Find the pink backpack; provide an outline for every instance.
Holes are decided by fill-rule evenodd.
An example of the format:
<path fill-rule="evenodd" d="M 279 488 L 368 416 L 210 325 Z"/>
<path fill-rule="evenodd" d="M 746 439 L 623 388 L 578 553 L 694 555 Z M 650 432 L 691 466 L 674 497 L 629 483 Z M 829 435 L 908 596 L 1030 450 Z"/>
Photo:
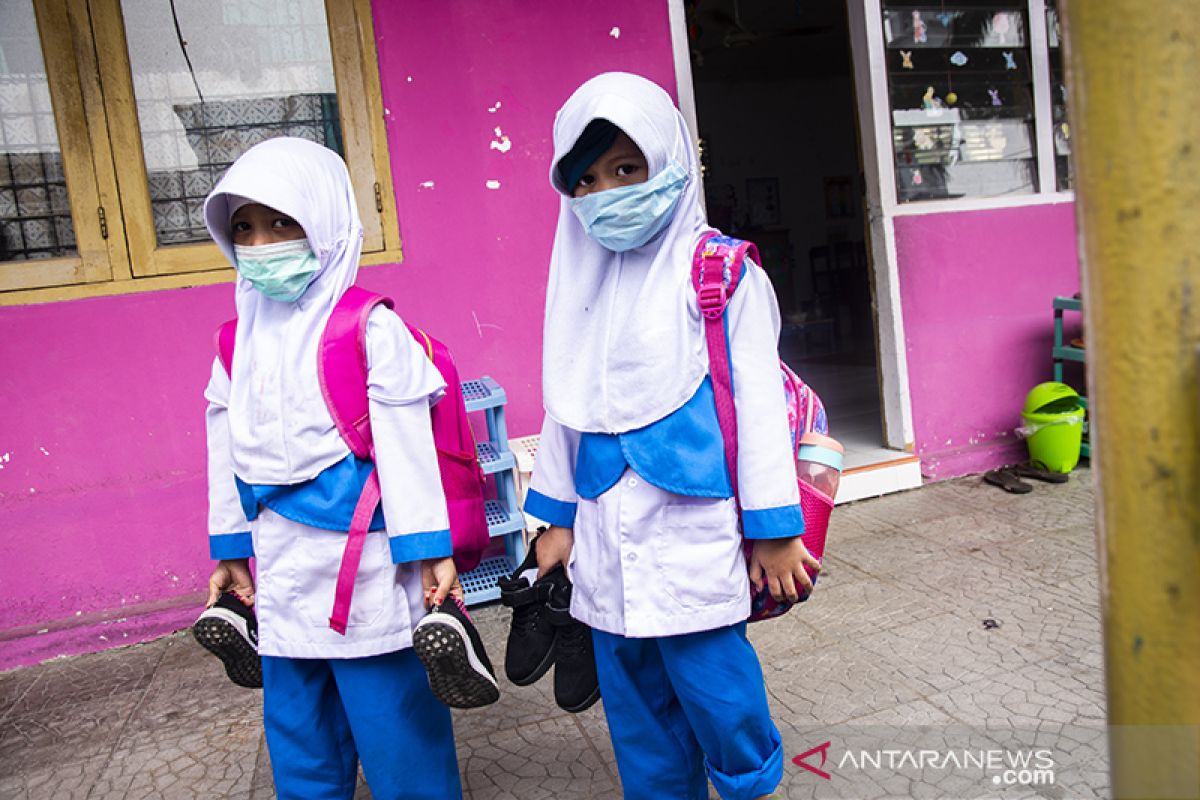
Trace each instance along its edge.
<path fill-rule="evenodd" d="M 483 491 L 484 477 L 477 459 L 474 437 L 469 425 L 459 377 L 450 351 L 441 343 L 406 322 L 409 331 L 421 345 L 447 384 L 447 395 L 431 409 L 431 420 L 440 474 L 447 502 L 455 564 L 460 573 L 475 568 L 490 540 L 485 514 Z M 352 285 L 337 303 L 323 331 L 318 350 L 318 376 L 325 403 L 342 438 L 355 456 L 374 461 L 374 447 L 369 414 L 365 336 L 368 317 L 377 304 L 394 307 L 392 299 Z M 372 470 L 356 504 L 338 575 L 330 627 L 345 634 L 354 582 L 369 524 L 380 501 L 380 488 L 377 471 Z M 237 319 L 222 324 L 216 334 L 218 355 L 227 372 L 231 371 Z"/>
<path fill-rule="evenodd" d="M 740 280 L 746 256 L 761 264 L 757 248 L 753 243 L 710 232 L 701 237 L 693 256 L 692 279 L 703 318 L 717 413 L 725 448 L 727 465 L 735 498 L 738 494 L 737 474 L 738 452 L 737 423 L 733 395 L 731 369 L 723 314 Z M 787 408 L 793 460 L 798 456 L 801 436 L 808 432 L 828 433 L 828 422 L 821 399 L 781 360 L 780 370 Z M 797 478 L 805 530 L 801 537 L 811 554 L 819 560 L 822 556 L 833 501 Z M 765 587 L 752 595 L 749 621 L 753 622 L 780 616 L 791 608 L 791 602 L 777 602 Z M 746 540 L 743 546 L 748 561 L 752 551 L 752 541 Z"/>

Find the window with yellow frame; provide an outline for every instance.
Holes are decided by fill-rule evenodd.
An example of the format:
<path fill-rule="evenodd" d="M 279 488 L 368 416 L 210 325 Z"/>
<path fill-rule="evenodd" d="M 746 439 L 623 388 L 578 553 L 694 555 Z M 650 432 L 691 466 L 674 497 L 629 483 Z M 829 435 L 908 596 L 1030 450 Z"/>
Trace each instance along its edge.
<path fill-rule="evenodd" d="M 369 0 L 5 0 L 0 5 L 0 306 L 209 283 L 231 279 L 232 272 L 204 229 L 202 200 L 230 163 L 254 143 L 276 136 L 298 136 L 322 143 L 345 156 L 354 183 L 365 230 L 364 263 L 392 262 L 400 257 L 399 231 L 390 176 Z"/>

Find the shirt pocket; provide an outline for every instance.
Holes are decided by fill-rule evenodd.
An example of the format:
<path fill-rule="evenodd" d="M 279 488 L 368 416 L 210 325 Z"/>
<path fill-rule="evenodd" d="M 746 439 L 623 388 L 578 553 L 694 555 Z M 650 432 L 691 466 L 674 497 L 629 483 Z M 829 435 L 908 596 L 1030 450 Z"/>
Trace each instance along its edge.
<path fill-rule="evenodd" d="M 743 594 L 747 575 L 733 499 L 722 499 L 678 497 L 662 509 L 660 528 L 652 538 L 657 571 L 665 592 L 683 608 L 700 608 L 727 604 Z"/>
<path fill-rule="evenodd" d="M 297 550 L 292 559 L 292 602 L 312 626 L 327 628 L 335 599 L 337 577 L 348 536 L 345 532 L 330 531 L 307 527 L 295 540 Z M 395 569 L 391 567 L 386 535 L 382 532 L 368 532 L 354 585 L 347 627 L 366 627 L 378 622 L 385 608 L 387 595 L 394 580 Z"/>

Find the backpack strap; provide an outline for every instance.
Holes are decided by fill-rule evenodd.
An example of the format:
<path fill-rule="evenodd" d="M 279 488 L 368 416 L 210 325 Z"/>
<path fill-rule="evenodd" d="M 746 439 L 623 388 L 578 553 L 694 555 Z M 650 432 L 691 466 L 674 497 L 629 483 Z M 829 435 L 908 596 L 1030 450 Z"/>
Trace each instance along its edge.
<path fill-rule="evenodd" d="M 318 349 L 318 379 L 327 407 L 340 434 L 352 452 L 360 458 L 373 460 L 373 437 L 371 433 L 367 392 L 368 370 L 365 342 L 367 321 L 372 310 L 380 304 L 392 309 L 395 303 L 389 298 L 352 285 L 346 291 L 335 306 L 323 330 Z"/>
<path fill-rule="evenodd" d="M 484 498 L 484 475 L 480 466 L 474 434 L 471 428 L 461 387 L 461 382 L 453 356 L 445 344 L 406 321 L 408 329 L 416 342 L 424 351 L 447 385 L 445 396 L 430 409 L 430 419 L 443 491 L 446 500 L 454 561 L 459 572 L 463 573 L 477 567 L 490 542 Z"/>
<path fill-rule="evenodd" d="M 759 258 L 757 247 L 753 243 L 711 232 L 703 234 L 693 255 L 692 282 L 698 296 L 698 304 L 703 320 L 718 420 L 724 442 L 727 468 L 735 500 L 738 496 L 737 470 L 738 458 L 737 424 L 726 322 L 724 314 L 730 300 L 739 283 L 745 258 L 749 256 L 757 262 Z"/>
<path fill-rule="evenodd" d="M 368 476 L 354 510 L 336 581 L 334 603 L 329 621 L 330 629 L 345 636 L 355 580 L 366 538 L 374 512 L 381 499 L 381 489 L 377 469 L 373 468 Z"/>
<path fill-rule="evenodd" d="M 318 378 L 324 400 L 337 429 L 353 454 L 360 458 L 374 460 L 373 436 L 370 426 L 368 388 L 368 364 L 366 350 L 366 327 L 371 312 L 379 304 L 394 308 L 392 299 L 352 285 L 345 292 L 333 309 L 322 333 L 318 348 Z M 373 468 L 368 476 L 354 510 L 336 581 L 334 603 L 329 622 L 330 628 L 343 636 L 346 631 L 354 585 L 365 541 L 375 510 L 382 498 L 377 469 Z"/>
<path fill-rule="evenodd" d="M 232 360 L 236 335 L 237 319 L 235 318 L 220 325 L 214 334 L 214 343 L 218 358 L 228 376 L 232 374 Z"/>

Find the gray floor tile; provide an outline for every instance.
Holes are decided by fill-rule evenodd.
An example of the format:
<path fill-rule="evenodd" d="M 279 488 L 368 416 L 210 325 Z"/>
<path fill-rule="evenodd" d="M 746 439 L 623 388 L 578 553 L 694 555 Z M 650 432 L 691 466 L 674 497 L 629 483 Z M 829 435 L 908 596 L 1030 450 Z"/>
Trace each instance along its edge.
<path fill-rule="evenodd" d="M 572 719 L 559 717 L 460 743 L 459 752 L 465 789 L 473 800 L 551 800 L 563 797 L 587 798 L 616 796 L 617 782 L 609 764 L 588 735 Z"/>
<path fill-rule="evenodd" d="M 834 514 L 825 568 L 814 597 L 780 619 L 749 626 L 787 758 L 780 798 L 1106 797 L 1108 793 L 1101 634 L 1090 472 L 1081 469 L 1064 485 L 1037 484 L 1031 494 L 1013 497 L 972 477 L 839 507 Z M 275 796 L 261 725 L 261 693 L 230 685 L 220 664 L 183 633 L 142 645 L 0 673 L 0 800 L 216 797 L 261 800 Z M 501 677 L 501 700 L 489 708 L 453 712 L 466 797 L 470 800 L 622 797 L 602 704 L 575 716 L 554 705 L 551 673 L 531 687 L 516 687 Z M 827 782 L 791 759 L 827 740 L 836 757 L 887 739 L 938 747 L 1053 748 L 1057 772 L 1055 785 L 994 787 L 987 776 L 966 770 L 838 768 Z M 501 676 L 510 611 L 496 604 L 471 610 Z M 362 780 L 355 798 L 372 797 Z"/>
<path fill-rule="evenodd" d="M 15 765 L 16 769 L 0 778 L 0 798 L 8 800 L 85 800 L 91 797 L 104 797 L 93 792 L 110 759 L 106 754 L 81 760 L 64 757 L 54 763 L 46 763 L 36 766 L 23 764 Z"/>

